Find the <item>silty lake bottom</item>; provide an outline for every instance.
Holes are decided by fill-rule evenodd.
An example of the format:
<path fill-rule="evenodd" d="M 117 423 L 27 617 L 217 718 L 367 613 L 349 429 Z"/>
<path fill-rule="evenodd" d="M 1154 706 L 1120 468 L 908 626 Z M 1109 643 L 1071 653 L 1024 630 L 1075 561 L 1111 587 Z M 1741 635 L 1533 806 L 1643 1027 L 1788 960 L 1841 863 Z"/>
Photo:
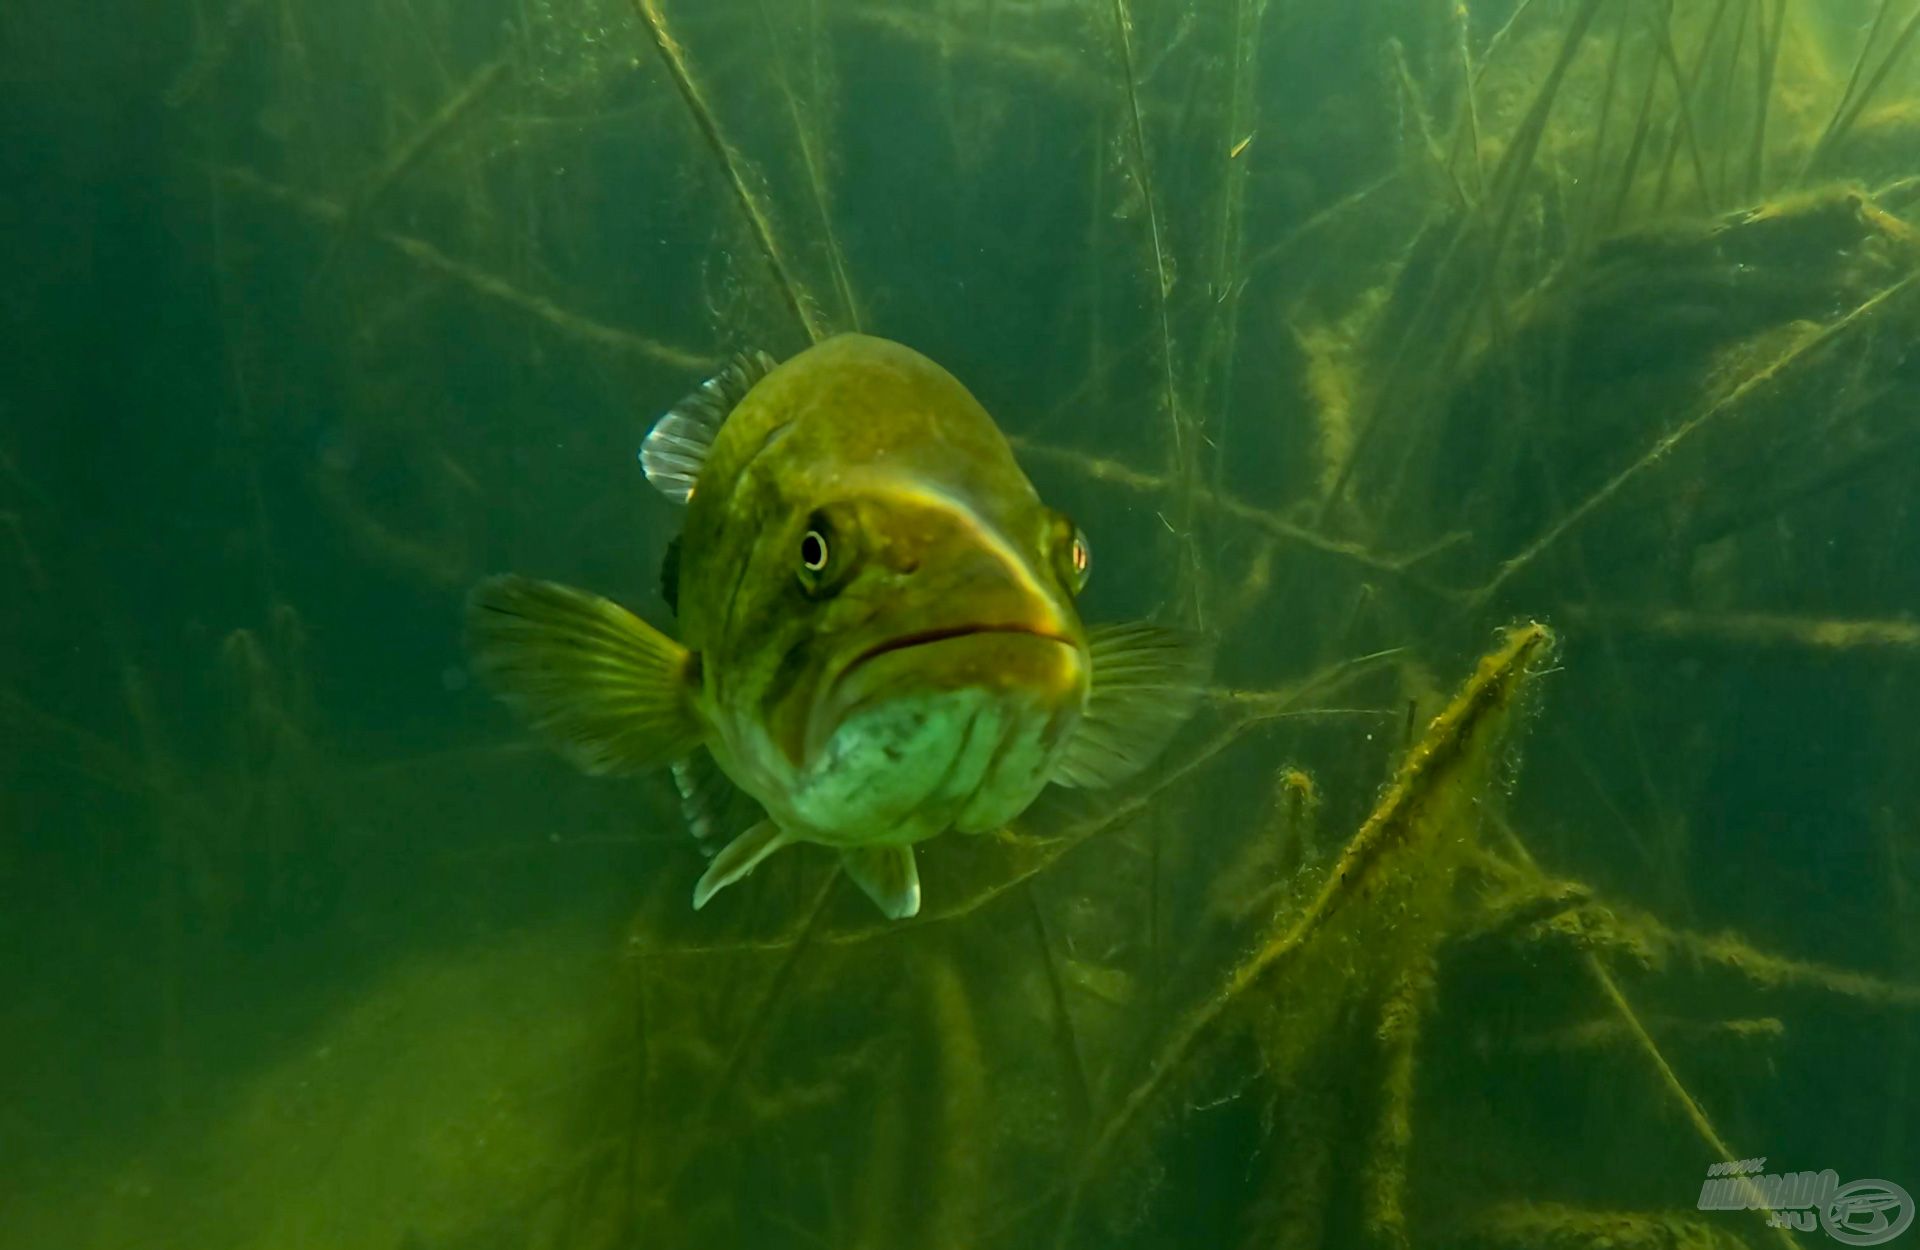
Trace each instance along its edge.
<path fill-rule="evenodd" d="M 1920 0 L 1191 0 L 209 0 L 135 7 L 20 0 L 0 13 L 0 578 L 0 1247 L 438 1250 L 766 1247 L 1737 1247 L 1904 1244 L 1920 1179 L 1920 620 Z M 685 512 L 647 485 L 635 455 L 651 423 L 741 349 L 785 357 L 849 329 L 908 343 L 966 383 L 1091 550 L 1088 621 L 1154 620 L 1213 640 L 1208 694 L 1162 754 L 1120 790 L 1048 793 L 1003 835 L 921 843 L 919 916 L 887 921 L 820 847 L 789 848 L 694 912 L 701 857 L 668 776 L 585 777 L 490 696 L 460 640 L 468 591 L 507 570 L 591 589 L 668 628 L 659 567 Z M 1831 1171 L 1852 1206 L 1789 1207 L 1798 1174 Z"/>

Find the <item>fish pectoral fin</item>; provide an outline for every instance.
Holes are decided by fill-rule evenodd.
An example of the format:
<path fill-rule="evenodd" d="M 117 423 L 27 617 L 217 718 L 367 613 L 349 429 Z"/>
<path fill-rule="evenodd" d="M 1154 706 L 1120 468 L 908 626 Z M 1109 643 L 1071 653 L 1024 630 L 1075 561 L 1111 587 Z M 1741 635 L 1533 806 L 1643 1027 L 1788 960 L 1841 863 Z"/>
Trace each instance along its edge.
<path fill-rule="evenodd" d="M 1140 622 L 1099 627 L 1090 633 L 1091 684 L 1087 707 L 1051 778 L 1062 785 L 1084 788 L 1112 786 L 1141 771 L 1158 753 L 1191 713 L 1203 692 L 1212 660 L 1209 646 L 1196 635 Z"/>
<path fill-rule="evenodd" d="M 770 820 L 763 820 L 727 844 L 713 859 L 696 885 L 693 896 L 693 908 L 698 911 L 719 891 L 749 875 L 762 860 L 793 840 Z"/>
<path fill-rule="evenodd" d="M 850 848 L 842 851 L 842 863 L 847 874 L 890 919 L 904 919 L 916 915 L 920 909 L 921 893 L 913 847 L 906 845 Z"/>
<path fill-rule="evenodd" d="M 704 733 L 691 698 L 697 680 L 695 659 L 688 650 L 611 601 L 578 589 L 508 574 L 483 581 L 470 595 L 467 611 L 468 644 L 477 670 L 500 694 L 584 771 L 595 774 L 630 774 L 683 757 L 700 744 Z"/>
<path fill-rule="evenodd" d="M 684 503 L 691 497 L 713 442 L 730 413 L 760 379 L 773 369 L 777 363 L 765 351 L 740 352 L 720 371 L 663 415 L 643 441 L 639 456 L 648 481 L 673 501 Z"/>

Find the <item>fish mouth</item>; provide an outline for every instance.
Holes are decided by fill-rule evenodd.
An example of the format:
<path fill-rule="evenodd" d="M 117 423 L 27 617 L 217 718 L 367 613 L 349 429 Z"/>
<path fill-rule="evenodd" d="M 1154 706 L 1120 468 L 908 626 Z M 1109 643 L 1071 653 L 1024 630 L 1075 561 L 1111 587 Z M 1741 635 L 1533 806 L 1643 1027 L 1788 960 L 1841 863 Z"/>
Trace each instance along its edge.
<path fill-rule="evenodd" d="M 959 638 L 987 634 L 1020 634 L 1071 647 L 1074 641 L 1058 633 L 1022 624 L 970 624 L 911 632 L 881 642 L 864 650 L 843 671 L 843 676 L 858 669 L 870 661 L 887 654 Z"/>
<path fill-rule="evenodd" d="M 1018 622 L 977 622 L 901 633 L 867 646 L 831 679 L 808 715 L 804 759 L 815 760 L 843 730 L 853 727 L 847 750 L 895 739 L 903 746 L 922 741 L 929 723 L 972 715 L 987 703 L 999 706 L 1003 715 L 1032 715 L 1036 704 L 1047 708 L 1085 698 L 1086 666 L 1078 643 L 1062 630 Z M 912 652 L 945 644 L 963 647 L 962 655 L 914 656 Z M 998 635 L 1006 642 L 967 644 L 959 640 Z"/>

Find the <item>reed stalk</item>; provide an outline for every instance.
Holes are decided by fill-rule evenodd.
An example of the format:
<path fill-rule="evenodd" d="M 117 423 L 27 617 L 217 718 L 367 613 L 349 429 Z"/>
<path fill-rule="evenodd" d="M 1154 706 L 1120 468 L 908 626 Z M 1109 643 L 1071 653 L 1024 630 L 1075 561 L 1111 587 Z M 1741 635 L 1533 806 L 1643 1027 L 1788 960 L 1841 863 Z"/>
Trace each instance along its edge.
<path fill-rule="evenodd" d="M 630 0 L 697 129 L 719 168 L 789 311 L 810 342 L 819 342 L 831 332 L 817 315 L 815 305 L 796 279 L 776 242 L 768 213 L 748 183 L 743 161 L 722 134 L 716 118 L 692 76 L 684 51 L 669 31 L 658 0 Z"/>

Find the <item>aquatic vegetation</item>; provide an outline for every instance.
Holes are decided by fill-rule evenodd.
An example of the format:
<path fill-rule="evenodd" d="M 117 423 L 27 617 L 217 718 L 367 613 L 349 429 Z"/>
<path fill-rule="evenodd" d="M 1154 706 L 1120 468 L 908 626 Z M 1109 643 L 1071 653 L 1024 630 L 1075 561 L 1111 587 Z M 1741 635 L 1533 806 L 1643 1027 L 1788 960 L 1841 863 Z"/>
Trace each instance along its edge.
<path fill-rule="evenodd" d="M 1529 0 L 1351 5 L 1324 0 L 519 1 L 468 9 L 431 0 L 211 4 L 164 93 L 189 194 L 205 209 L 233 396 L 209 442 L 246 507 L 227 526 L 237 590 L 190 616 L 194 662 L 154 668 L 190 631 L 153 635 L 86 560 L 28 439 L 0 459 L 0 566 L 35 593 L 0 610 L 0 631 L 45 655 L 76 629 L 114 658 L 115 693 L 64 706 L 81 667 L 0 666 L 0 724 L 25 748 L 0 771 L 120 796 L 75 838 L 138 856 L 165 888 L 126 928 L 160 953 L 159 992 L 117 1009 L 160 1037 L 174 1110 L 133 1134 L 97 1245 L 220 1174 L 232 1195 L 176 1222 L 219 1245 L 547 1246 L 1757 1246 L 1793 1243 L 1760 1214 L 1694 1210 L 1706 1166 L 1771 1151 L 1792 1165 L 1912 1178 L 1920 793 L 1900 755 L 1914 733 L 1920 278 L 1920 12 L 1896 0 Z M 458 600 L 483 573 L 513 567 L 643 600 L 673 526 L 632 460 L 651 421 L 737 349 L 776 354 L 855 328 L 910 342 L 966 380 L 1008 431 L 1028 472 L 1092 534 L 1098 611 L 1196 624 L 1218 639 L 1219 675 L 1198 721 L 1132 786 L 1104 800 L 1053 794 L 1001 836 L 926 843 L 920 914 L 887 922 L 817 847 L 782 853 L 693 917 L 685 904 L 700 870 L 668 784 L 592 787 L 543 762 L 472 689 L 456 649 Z M 328 939 L 364 923 L 380 934 L 225 1085 L 195 980 L 221 971 L 243 926 Z M 52 823 L 73 811 L 44 785 L 10 785 L 0 820 Z M 390 1184 L 376 1218 L 329 1221 L 326 1202 Z"/>

